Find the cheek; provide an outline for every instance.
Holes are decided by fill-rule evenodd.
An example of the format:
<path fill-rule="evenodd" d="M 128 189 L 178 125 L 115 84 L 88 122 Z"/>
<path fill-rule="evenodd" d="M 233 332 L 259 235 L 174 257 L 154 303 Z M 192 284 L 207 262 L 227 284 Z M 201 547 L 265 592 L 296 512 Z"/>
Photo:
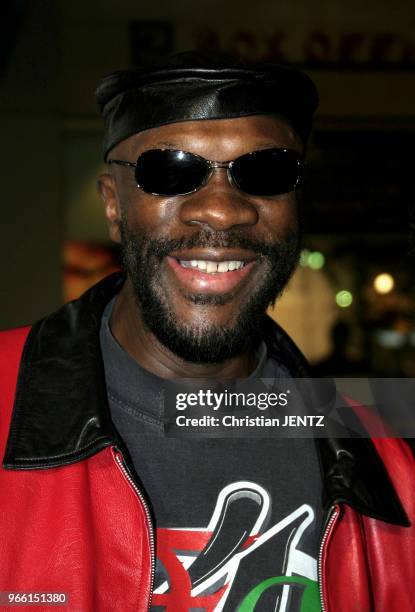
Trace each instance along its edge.
<path fill-rule="evenodd" d="M 149 234 L 158 234 L 165 231 L 174 224 L 175 212 L 175 208 L 174 203 L 165 198 L 161 198 L 149 195 L 142 192 L 136 188 L 137 193 L 131 194 L 131 192 L 122 207 L 130 227 L 139 232 Z"/>
<path fill-rule="evenodd" d="M 267 202 L 260 207 L 260 212 L 259 216 L 261 225 L 271 234 L 277 238 L 282 237 L 289 232 L 297 231 L 299 223 L 298 210 L 298 205 L 294 193 L 285 195 L 282 199 L 276 199 L 271 202 Z"/>

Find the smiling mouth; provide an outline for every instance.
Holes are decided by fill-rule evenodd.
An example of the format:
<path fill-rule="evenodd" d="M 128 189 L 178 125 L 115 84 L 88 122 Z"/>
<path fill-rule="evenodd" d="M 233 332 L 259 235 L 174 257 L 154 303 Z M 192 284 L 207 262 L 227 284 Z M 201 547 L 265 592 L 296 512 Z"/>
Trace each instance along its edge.
<path fill-rule="evenodd" d="M 219 262 L 207 260 L 181 260 L 177 260 L 181 267 L 188 269 L 192 268 L 203 272 L 208 274 L 212 274 L 225 273 L 241 269 L 246 265 L 246 262 L 238 260 L 221 261 Z"/>
<path fill-rule="evenodd" d="M 208 259 L 206 253 L 206 259 L 184 259 L 183 255 L 180 257 L 167 256 L 166 260 L 169 270 L 173 273 L 175 283 L 181 289 L 194 294 L 211 294 L 222 295 L 237 291 L 239 287 L 244 285 L 247 279 L 258 260 L 250 258 L 245 260 L 239 259 L 224 259 L 224 254 L 214 256 L 216 259 Z"/>

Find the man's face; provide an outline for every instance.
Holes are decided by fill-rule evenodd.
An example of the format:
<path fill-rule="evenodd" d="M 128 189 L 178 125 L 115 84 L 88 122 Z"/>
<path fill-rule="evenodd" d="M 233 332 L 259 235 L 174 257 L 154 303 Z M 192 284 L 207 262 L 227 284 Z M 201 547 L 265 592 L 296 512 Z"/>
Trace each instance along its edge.
<path fill-rule="evenodd" d="M 113 202 L 107 203 L 107 213 L 113 238 L 121 242 L 123 260 L 143 323 L 167 348 L 183 359 L 194 362 L 220 362 L 241 352 L 258 336 L 258 326 L 268 305 L 281 292 L 297 263 L 299 253 L 296 200 L 294 192 L 271 197 L 248 195 L 230 184 L 226 169 L 216 169 L 207 184 L 192 194 L 171 197 L 150 195 L 137 188 L 133 171 L 127 168 L 111 166 L 115 181 Z M 267 116 L 253 116 L 244 118 L 183 122 L 148 130 L 130 137 L 112 150 L 108 158 L 134 161 L 145 150 L 165 148 L 186 150 L 213 161 L 227 161 L 258 149 L 281 147 L 301 151 L 301 142 L 286 122 Z"/>

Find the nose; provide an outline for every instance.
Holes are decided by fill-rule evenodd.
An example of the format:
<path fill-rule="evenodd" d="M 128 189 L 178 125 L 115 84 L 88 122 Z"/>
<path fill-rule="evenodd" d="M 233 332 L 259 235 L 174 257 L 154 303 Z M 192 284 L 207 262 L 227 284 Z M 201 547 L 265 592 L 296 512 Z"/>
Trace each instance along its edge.
<path fill-rule="evenodd" d="M 179 210 L 180 220 L 187 225 L 196 224 L 207 226 L 216 231 L 223 231 L 235 227 L 256 225 L 258 218 L 258 210 L 248 195 L 241 192 L 230 183 L 226 169 L 220 169 L 216 168 L 206 184 L 199 190 L 185 197 Z"/>

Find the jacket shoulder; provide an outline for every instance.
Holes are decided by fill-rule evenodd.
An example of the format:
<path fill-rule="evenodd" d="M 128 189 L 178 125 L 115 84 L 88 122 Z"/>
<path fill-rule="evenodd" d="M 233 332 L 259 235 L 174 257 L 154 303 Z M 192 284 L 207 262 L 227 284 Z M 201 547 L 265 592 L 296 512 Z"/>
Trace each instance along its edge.
<path fill-rule="evenodd" d="M 26 340 L 31 328 L 27 326 L 4 331 L 0 331 L 0 456 L 3 457 L 14 403 L 16 387 L 21 359 Z"/>
<path fill-rule="evenodd" d="M 407 515 L 408 521 L 415 527 L 415 459 L 412 441 L 396 436 L 390 426 L 375 412 L 350 398 L 346 398 L 349 404 L 369 434 L 372 444 L 381 460 L 391 482 Z"/>
<path fill-rule="evenodd" d="M 26 340 L 31 328 L 30 326 L 26 326 L 0 332 L 0 384 L 2 384 L 4 380 L 10 380 L 10 378 L 13 374 L 17 374 L 16 369 L 19 365 Z"/>
<path fill-rule="evenodd" d="M 381 458 L 384 465 L 406 512 L 409 520 L 415 530 L 415 459 L 413 451 L 408 441 L 398 438 L 378 438 L 373 440 L 376 449 Z"/>

